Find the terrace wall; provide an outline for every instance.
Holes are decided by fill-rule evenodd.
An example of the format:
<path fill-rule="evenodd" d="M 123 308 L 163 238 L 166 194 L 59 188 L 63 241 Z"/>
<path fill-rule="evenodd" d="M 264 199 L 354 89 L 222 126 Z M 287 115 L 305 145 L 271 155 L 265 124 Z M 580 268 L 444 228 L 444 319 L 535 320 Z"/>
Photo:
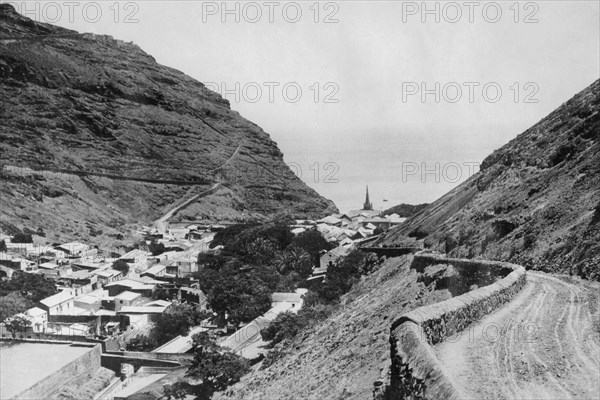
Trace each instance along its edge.
<path fill-rule="evenodd" d="M 416 309 L 399 317 L 392 325 L 390 334 L 391 354 L 391 367 L 387 377 L 375 382 L 374 399 L 385 400 L 411 398 L 418 399 L 454 399 L 465 398 L 447 377 L 431 346 L 459 332 L 507 302 L 511 301 L 526 283 L 526 273 L 523 267 L 510 263 L 479 260 L 451 259 L 436 255 L 415 255 L 411 268 L 422 272 L 428 265 L 443 264 L 451 264 L 466 279 L 481 279 L 487 283 L 502 278 L 493 283 L 445 301 Z"/>

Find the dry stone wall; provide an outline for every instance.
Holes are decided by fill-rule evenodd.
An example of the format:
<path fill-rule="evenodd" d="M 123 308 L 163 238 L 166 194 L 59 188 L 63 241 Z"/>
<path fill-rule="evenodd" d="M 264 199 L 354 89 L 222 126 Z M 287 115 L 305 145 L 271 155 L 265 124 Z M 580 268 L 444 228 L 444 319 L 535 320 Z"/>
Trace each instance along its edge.
<path fill-rule="evenodd" d="M 391 366 L 388 375 L 380 381 L 375 382 L 374 399 L 379 400 L 406 399 L 458 399 L 463 397 L 459 390 L 447 377 L 431 346 L 459 332 L 510 300 L 526 285 L 526 272 L 522 266 L 508 263 L 480 260 L 451 259 L 431 254 L 415 255 L 412 268 L 422 271 L 429 265 L 450 264 L 469 280 L 478 275 L 484 277 L 486 282 L 501 278 L 490 285 L 482 287 L 445 301 L 416 309 L 396 319 L 392 325 L 390 337 L 391 353 Z"/>

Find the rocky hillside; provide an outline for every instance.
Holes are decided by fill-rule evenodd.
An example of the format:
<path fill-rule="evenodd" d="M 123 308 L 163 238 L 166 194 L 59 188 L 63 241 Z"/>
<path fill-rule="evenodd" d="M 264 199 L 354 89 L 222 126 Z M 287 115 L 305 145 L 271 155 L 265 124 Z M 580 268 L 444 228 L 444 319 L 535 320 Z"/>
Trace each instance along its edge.
<path fill-rule="evenodd" d="M 593 279 L 600 279 L 600 79 L 575 96 L 545 118 L 482 161 L 480 172 L 433 203 L 378 241 L 381 246 L 388 246 L 412 240 L 422 240 L 425 246 L 437 249 L 458 257 L 483 257 L 489 259 L 510 261 L 530 268 L 556 272 L 569 272 Z"/>
<path fill-rule="evenodd" d="M 426 203 L 415 205 L 403 203 L 389 208 L 382 212 L 382 215 L 398 214 L 399 217 L 406 218 L 410 217 L 417 213 L 426 207 L 428 204 Z"/>
<path fill-rule="evenodd" d="M 0 8 L 0 93 L 2 101 L 0 125 L 2 175 L 2 223 L 5 229 L 20 228 L 54 230 L 65 236 L 90 236 L 90 232 L 110 232 L 127 223 L 153 221 L 171 206 L 220 182 L 224 185 L 211 199 L 210 208 L 195 207 L 196 215 L 187 215 L 191 219 L 201 218 L 218 209 L 224 218 L 261 217 L 288 209 L 294 215 L 317 216 L 336 211 L 334 205 L 301 182 L 286 165 L 276 144 L 263 130 L 231 109 L 228 101 L 180 71 L 161 65 L 135 45 L 104 36 L 82 34 L 55 26 L 35 22 L 16 13 L 10 5 L 2 4 Z M 56 170 L 75 171 L 78 175 L 56 174 Z M 21 166 L 37 170 L 35 175 Z"/>

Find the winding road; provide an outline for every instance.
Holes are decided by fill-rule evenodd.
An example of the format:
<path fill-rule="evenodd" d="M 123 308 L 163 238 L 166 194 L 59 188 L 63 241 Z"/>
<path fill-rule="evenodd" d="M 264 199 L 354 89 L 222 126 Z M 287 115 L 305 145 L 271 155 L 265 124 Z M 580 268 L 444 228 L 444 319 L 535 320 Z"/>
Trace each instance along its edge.
<path fill-rule="evenodd" d="M 600 317 L 598 308 L 600 301 L 600 287 L 598 283 L 528 271 L 528 283 L 515 299 L 464 331 L 433 347 L 438 357 L 456 386 L 462 389 L 465 398 L 476 399 L 600 399 Z"/>

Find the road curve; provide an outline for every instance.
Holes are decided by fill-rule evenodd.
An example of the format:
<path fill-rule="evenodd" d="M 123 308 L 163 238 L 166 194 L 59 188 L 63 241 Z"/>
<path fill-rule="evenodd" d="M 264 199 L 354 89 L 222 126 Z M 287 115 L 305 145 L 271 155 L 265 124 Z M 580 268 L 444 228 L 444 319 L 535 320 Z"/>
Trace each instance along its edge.
<path fill-rule="evenodd" d="M 528 283 L 514 300 L 471 327 L 434 347 L 438 357 L 457 387 L 461 389 L 466 398 L 477 399 L 600 399 L 600 322 L 599 307 L 600 287 L 598 283 L 528 271 Z"/>

